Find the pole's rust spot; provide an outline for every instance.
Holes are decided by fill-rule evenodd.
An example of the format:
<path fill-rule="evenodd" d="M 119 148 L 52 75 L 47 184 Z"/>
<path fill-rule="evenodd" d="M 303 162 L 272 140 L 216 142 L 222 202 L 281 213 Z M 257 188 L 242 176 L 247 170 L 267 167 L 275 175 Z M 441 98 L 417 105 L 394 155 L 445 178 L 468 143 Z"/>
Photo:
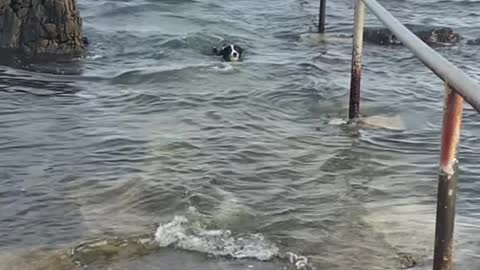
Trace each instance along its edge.
<path fill-rule="evenodd" d="M 442 142 L 440 164 L 441 169 L 450 174 L 453 174 L 453 166 L 456 160 L 457 148 L 460 136 L 460 129 L 462 120 L 463 106 L 463 98 L 454 91 L 446 84 L 446 93 L 444 114 L 442 136 Z"/>
<path fill-rule="evenodd" d="M 363 34 L 365 11 L 365 7 L 362 0 L 356 0 L 355 3 L 354 34 L 353 41 L 352 58 L 351 79 L 350 89 L 349 110 L 349 120 L 355 119 L 359 117 L 360 96 L 361 80 L 361 73 L 362 67 L 361 62 L 363 43 Z"/>
<path fill-rule="evenodd" d="M 459 95 L 453 89 L 446 85 L 446 93 L 442 134 L 442 141 L 440 163 L 440 169 L 438 185 L 437 210 L 436 222 L 435 241 L 434 259 L 433 270 L 453 270 L 453 235 L 455 219 L 456 191 L 458 172 L 457 150 L 459 141 L 463 109 L 463 98 Z"/>

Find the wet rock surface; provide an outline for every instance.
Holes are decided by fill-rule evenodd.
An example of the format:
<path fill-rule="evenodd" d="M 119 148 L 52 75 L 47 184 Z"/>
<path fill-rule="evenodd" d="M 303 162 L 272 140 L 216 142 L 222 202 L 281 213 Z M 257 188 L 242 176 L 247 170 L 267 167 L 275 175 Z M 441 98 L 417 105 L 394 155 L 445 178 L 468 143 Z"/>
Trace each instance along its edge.
<path fill-rule="evenodd" d="M 149 254 L 158 250 L 159 246 L 155 243 L 153 239 L 147 236 L 138 236 L 134 237 L 127 237 L 129 238 L 115 237 L 86 241 L 72 248 L 68 252 L 71 260 L 77 265 L 84 267 L 94 264 L 101 264 L 107 261 L 110 261 L 116 258 L 141 257 Z"/>
<path fill-rule="evenodd" d="M 460 35 L 448 27 L 425 26 L 419 25 L 411 25 L 407 24 L 405 26 L 424 42 L 430 45 L 452 45 L 458 43 L 460 40 Z M 383 45 L 402 45 L 402 43 L 389 29 L 380 27 L 366 27 L 364 30 L 364 37 L 365 41 L 372 43 Z"/>
<path fill-rule="evenodd" d="M 0 259 L 2 263 L 0 265 L 0 270 L 78 270 L 83 269 L 77 265 L 70 259 L 68 255 L 61 252 L 57 250 L 34 250 L 36 251 L 26 252 L 20 255 L 16 254 L 6 254 L 0 255 Z"/>
<path fill-rule="evenodd" d="M 400 253 L 398 254 L 397 255 L 399 260 L 400 266 L 399 268 L 402 269 L 409 269 L 413 268 L 418 265 L 418 259 L 413 256 L 412 254 L 404 253 Z"/>
<path fill-rule="evenodd" d="M 0 48 L 15 51 L 19 51 L 31 55 L 39 55 L 43 54 L 69 56 L 82 56 L 85 52 L 85 46 L 82 35 L 82 21 L 79 14 L 75 0 L 0 0 Z"/>

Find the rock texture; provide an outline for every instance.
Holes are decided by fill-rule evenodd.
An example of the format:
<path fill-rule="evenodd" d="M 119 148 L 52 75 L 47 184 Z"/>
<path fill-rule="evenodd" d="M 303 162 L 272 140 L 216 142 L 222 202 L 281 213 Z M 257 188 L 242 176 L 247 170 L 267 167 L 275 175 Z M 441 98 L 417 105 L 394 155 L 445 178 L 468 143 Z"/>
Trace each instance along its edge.
<path fill-rule="evenodd" d="M 440 27 L 430 26 L 416 25 L 406 24 L 405 26 L 424 42 L 429 45 L 452 45 L 458 43 L 461 39 L 459 34 L 455 32 L 451 28 L 447 27 Z M 365 27 L 364 32 L 364 39 L 365 41 L 381 45 L 402 45 L 401 41 L 387 28 Z"/>
<path fill-rule="evenodd" d="M 16 50 L 32 55 L 51 54 L 55 55 L 76 56 L 82 56 L 85 52 L 85 45 L 82 39 L 82 23 L 75 0 L 0 0 L 0 48 Z"/>

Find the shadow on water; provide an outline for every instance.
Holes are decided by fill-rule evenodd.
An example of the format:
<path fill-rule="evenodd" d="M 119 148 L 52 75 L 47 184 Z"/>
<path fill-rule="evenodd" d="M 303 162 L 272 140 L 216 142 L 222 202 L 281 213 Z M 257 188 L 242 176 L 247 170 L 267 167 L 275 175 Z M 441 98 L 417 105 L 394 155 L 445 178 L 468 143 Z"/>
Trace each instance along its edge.
<path fill-rule="evenodd" d="M 79 58 L 72 58 L 64 56 L 47 55 L 39 56 L 27 56 L 18 52 L 9 50 L 0 50 L 0 65 L 9 66 L 14 68 L 32 72 L 52 74 L 71 75 L 80 75 L 83 71 L 83 60 Z"/>
<path fill-rule="evenodd" d="M 53 81 L 50 79 L 37 79 L 30 75 L 26 74 L 22 75 L 3 72 L 0 69 L 0 91 L 10 93 L 22 93 L 31 94 L 37 96 L 46 96 L 67 95 L 74 94 L 80 91 L 80 89 L 72 84 L 72 82 L 59 80 L 57 81 Z"/>
<path fill-rule="evenodd" d="M 83 71 L 82 60 L 78 59 L 67 59 L 47 56 L 41 57 L 26 57 L 13 52 L 2 52 L 0 55 L 0 92 L 13 93 L 25 93 L 40 96 L 71 95 L 80 91 L 81 89 L 75 85 L 74 81 L 65 79 L 66 78 L 81 75 Z"/>

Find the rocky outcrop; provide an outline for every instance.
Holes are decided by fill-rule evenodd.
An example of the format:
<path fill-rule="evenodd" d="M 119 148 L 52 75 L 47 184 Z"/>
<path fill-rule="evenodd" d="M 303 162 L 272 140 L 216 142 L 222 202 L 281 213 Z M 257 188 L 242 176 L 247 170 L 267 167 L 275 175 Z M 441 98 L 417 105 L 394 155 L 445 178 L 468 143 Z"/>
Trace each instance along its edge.
<path fill-rule="evenodd" d="M 0 48 L 13 50 L 32 55 L 52 54 L 66 56 L 82 56 L 85 52 L 85 46 L 82 35 L 82 21 L 80 17 L 75 0 L 0 0 Z"/>
<path fill-rule="evenodd" d="M 460 42 L 460 35 L 448 27 L 434 27 L 418 25 L 408 25 L 404 25 L 424 42 L 430 45 L 451 45 Z M 365 27 L 364 32 L 364 40 L 368 42 L 377 44 L 382 45 L 401 45 L 401 42 L 389 29 L 385 28 Z"/>

